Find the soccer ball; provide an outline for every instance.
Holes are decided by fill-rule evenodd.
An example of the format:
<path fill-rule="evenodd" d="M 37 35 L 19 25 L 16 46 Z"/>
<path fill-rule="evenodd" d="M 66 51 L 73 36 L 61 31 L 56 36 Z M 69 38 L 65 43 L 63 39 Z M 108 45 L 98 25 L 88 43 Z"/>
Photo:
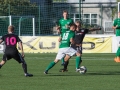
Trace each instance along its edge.
<path fill-rule="evenodd" d="M 81 66 L 80 68 L 80 72 L 79 70 L 80 74 L 85 74 L 87 72 L 87 68 L 85 66 Z"/>

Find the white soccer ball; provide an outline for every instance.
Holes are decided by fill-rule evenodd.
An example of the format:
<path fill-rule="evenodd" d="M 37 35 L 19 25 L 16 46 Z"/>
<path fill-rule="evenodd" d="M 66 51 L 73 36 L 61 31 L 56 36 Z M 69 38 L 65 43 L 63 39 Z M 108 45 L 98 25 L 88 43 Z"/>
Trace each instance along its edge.
<path fill-rule="evenodd" d="M 80 68 L 80 72 L 79 70 L 80 74 L 85 74 L 87 72 L 87 68 L 85 66 L 81 66 Z"/>

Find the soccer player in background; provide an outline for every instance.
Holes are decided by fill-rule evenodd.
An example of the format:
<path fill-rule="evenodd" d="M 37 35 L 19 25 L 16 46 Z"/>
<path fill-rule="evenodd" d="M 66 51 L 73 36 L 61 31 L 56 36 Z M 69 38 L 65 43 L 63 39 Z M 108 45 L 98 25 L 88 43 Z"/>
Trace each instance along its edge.
<path fill-rule="evenodd" d="M 69 18 L 68 17 L 68 11 L 64 10 L 63 13 L 63 18 L 60 19 L 57 23 L 56 29 L 57 29 L 60 34 L 61 34 L 67 31 L 67 29 L 68 31 L 70 26 L 73 22 L 73 20 Z M 64 64 L 64 59 L 63 58 L 61 66 L 62 65 Z"/>
<path fill-rule="evenodd" d="M 66 31 L 66 32 L 61 33 L 61 38 L 58 52 L 54 61 L 51 62 L 46 69 L 44 73 L 47 74 L 48 74 L 48 71 L 60 60 L 67 54 L 71 56 L 75 53 L 71 53 L 73 52 L 76 52 L 74 49 L 70 48 L 70 44 L 75 42 L 73 40 L 73 39 L 75 35 L 75 32 L 74 32 L 76 29 L 76 25 L 75 24 L 71 24 L 70 28 L 71 29 Z"/>
<path fill-rule="evenodd" d="M 28 73 L 27 70 L 27 65 L 24 59 L 24 54 L 22 42 L 18 36 L 13 33 L 14 31 L 14 26 L 10 25 L 9 27 L 8 25 L 8 34 L 7 34 L 3 36 L 2 37 L 0 40 L 0 45 L 3 41 L 4 42 L 6 47 L 5 50 L 2 61 L 0 63 L 0 69 L 7 61 L 8 60 L 9 60 L 13 58 L 14 59 L 19 63 L 22 63 L 22 67 L 24 71 L 24 75 L 27 77 L 32 77 L 33 75 Z M 17 43 L 18 42 L 21 52 L 21 54 L 19 53 L 16 47 Z"/>
<path fill-rule="evenodd" d="M 82 54 L 82 46 L 83 40 L 85 36 L 88 32 L 97 30 L 101 30 L 101 28 L 96 28 L 86 29 L 81 27 L 81 22 L 80 21 L 76 21 L 75 23 L 77 26 L 75 33 L 74 43 L 70 45 L 72 46 L 71 47 L 75 49 L 75 51 L 76 49 L 78 53 L 76 55 L 76 71 L 79 71 L 80 63 L 82 62 L 81 58 Z M 67 69 L 67 66 L 65 66 L 65 65 L 64 63 L 64 67 L 65 67 L 62 72 L 64 72 L 65 69 Z M 67 63 L 66 65 L 68 65 L 69 62 L 66 62 L 70 60 L 68 60 L 67 59 L 65 63 Z M 70 59 L 71 57 L 67 55 L 65 56 Z"/>
<path fill-rule="evenodd" d="M 113 21 L 113 26 L 112 27 L 115 31 L 116 32 L 117 46 L 118 48 L 116 53 L 116 57 L 114 59 L 115 62 L 120 62 L 120 12 L 118 12 L 118 18 Z"/>

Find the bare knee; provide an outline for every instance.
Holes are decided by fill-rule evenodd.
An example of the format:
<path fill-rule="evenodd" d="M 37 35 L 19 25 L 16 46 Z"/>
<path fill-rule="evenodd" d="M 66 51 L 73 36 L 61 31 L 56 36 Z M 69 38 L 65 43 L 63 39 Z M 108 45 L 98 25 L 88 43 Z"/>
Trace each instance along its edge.
<path fill-rule="evenodd" d="M 82 54 L 78 53 L 75 54 L 80 57 Z"/>
<path fill-rule="evenodd" d="M 57 59 L 55 59 L 54 62 L 57 63 L 60 61 Z"/>
<path fill-rule="evenodd" d="M 2 65 L 3 65 L 7 62 L 2 60 L 0 63 Z"/>
<path fill-rule="evenodd" d="M 70 58 L 72 58 L 68 55 L 66 55 L 64 59 L 64 61 L 69 61 Z"/>

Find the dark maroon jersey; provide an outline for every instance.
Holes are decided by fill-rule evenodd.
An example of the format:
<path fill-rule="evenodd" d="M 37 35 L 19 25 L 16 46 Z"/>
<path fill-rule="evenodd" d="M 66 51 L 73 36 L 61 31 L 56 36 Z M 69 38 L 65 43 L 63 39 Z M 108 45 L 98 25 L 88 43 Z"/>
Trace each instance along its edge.
<path fill-rule="evenodd" d="M 12 33 L 11 34 L 7 34 L 1 37 L 1 40 L 4 41 L 6 48 L 6 49 L 9 48 L 16 48 L 17 42 L 21 42 L 20 38 L 16 35 Z"/>

